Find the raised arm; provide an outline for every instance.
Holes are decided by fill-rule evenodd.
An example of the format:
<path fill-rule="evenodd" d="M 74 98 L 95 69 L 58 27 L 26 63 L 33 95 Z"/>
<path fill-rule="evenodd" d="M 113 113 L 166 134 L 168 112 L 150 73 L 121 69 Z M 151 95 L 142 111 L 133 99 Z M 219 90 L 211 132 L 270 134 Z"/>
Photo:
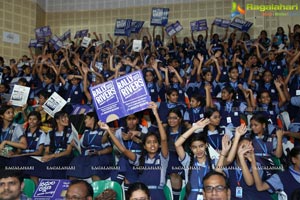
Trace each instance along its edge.
<path fill-rule="evenodd" d="M 202 129 L 210 123 L 210 120 L 206 118 L 204 120 L 204 118 L 194 123 L 194 125 L 184 133 L 176 140 L 175 145 L 176 151 L 180 160 L 183 160 L 185 155 L 185 151 L 183 147 L 184 142 L 197 130 L 200 129 Z"/>
<path fill-rule="evenodd" d="M 123 146 L 113 133 L 110 128 L 106 123 L 99 121 L 98 124 L 101 129 L 106 130 L 110 137 L 112 141 L 116 146 L 120 152 L 124 154 L 126 157 L 132 161 L 135 161 L 136 157 L 135 153 L 132 152 Z"/>

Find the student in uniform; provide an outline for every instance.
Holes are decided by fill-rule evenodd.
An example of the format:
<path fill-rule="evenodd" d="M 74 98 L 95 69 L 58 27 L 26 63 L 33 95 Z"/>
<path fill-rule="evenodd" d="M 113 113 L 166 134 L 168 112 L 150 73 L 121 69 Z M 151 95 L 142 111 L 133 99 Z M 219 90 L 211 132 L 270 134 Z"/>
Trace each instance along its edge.
<path fill-rule="evenodd" d="M 116 130 L 115 135 L 119 141 L 124 147 L 132 152 L 137 154 L 141 154 L 142 150 L 141 144 L 144 137 L 148 132 L 148 129 L 139 123 L 141 117 L 140 116 L 141 113 L 135 113 L 125 117 L 124 120 L 125 121 L 123 126 Z M 112 180 L 113 180 L 121 184 L 124 180 L 124 188 L 126 192 L 129 184 L 138 181 L 138 174 L 136 170 L 133 170 L 133 165 L 129 161 L 126 155 L 121 154 L 119 158 L 118 167 L 119 165 L 119 170 L 114 170 L 112 176 Z"/>
<path fill-rule="evenodd" d="M 126 200 L 134 200 L 139 199 L 148 200 L 148 199 L 150 200 L 150 192 L 148 188 L 144 183 L 140 182 L 137 182 L 130 185 L 126 194 Z"/>
<path fill-rule="evenodd" d="M 206 138 L 203 134 L 198 134 L 194 132 L 202 129 L 209 124 L 209 119 L 205 118 L 198 121 L 187 131 L 179 137 L 175 144 L 176 150 L 178 154 L 180 162 L 181 162 L 185 170 L 185 174 L 187 185 L 187 192 L 188 200 L 203 199 L 203 189 L 202 180 L 205 175 L 210 171 L 216 168 L 217 171 L 222 172 L 222 169 L 218 166 L 221 166 L 230 149 L 230 144 L 229 139 L 226 135 L 222 140 L 222 144 L 224 145 L 220 154 L 220 158 L 217 165 L 216 160 L 211 160 L 210 155 L 208 149 Z M 184 149 L 184 143 L 188 141 L 191 154 L 190 156 Z"/>
<path fill-rule="evenodd" d="M 77 75 L 73 74 L 75 75 L 68 75 L 68 81 L 63 81 L 62 83 L 64 86 L 64 98 L 65 100 L 73 105 L 76 104 L 82 104 L 82 101 L 84 97 L 83 88 L 83 84 L 81 81 L 82 77 L 81 75 Z"/>
<path fill-rule="evenodd" d="M 225 134 L 229 136 L 229 138 L 232 138 L 233 134 L 232 135 L 232 131 L 225 127 L 220 125 L 221 118 L 220 113 L 218 109 L 214 107 L 207 107 L 204 113 L 204 118 L 206 118 L 210 120 L 209 124 L 204 128 L 202 134 L 204 134 L 207 138 L 207 143 L 209 143 L 211 147 L 217 151 L 223 150 L 222 149 L 222 138 Z"/>
<path fill-rule="evenodd" d="M 29 175 L 35 177 L 43 178 L 66 179 L 66 169 L 68 168 L 71 161 L 73 157 L 72 150 L 72 143 L 74 138 L 74 134 L 70 126 L 68 114 L 64 111 L 60 111 L 54 114 L 54 120 L 53 129 L 47 133 L 47 138 L 45 144 L 45 150 L 44 154 L 41 159 L 41 161 L 36 160 L 30 164 L 35 168 L 40 170 L 35 170 L 29 171 Z"/>
<path fill-rule="evenodd" d="M 266 166 L 270 165 L 270 159 L 274 156 L 278 158 L 282 157 L 283 148 L 282 144 L 283 132 L 282 130 L 276 130 L 276 137 L 270 135 L 269 131 L 267 126 L 268 124 L 267 118 L 263 115 L 261 114 L 257 114 L 252 117 L 250 121 L 251 127 L 251 132 L 249 136 L 252 142 L 254 149 L 254 153 L 256 157 L 256 159 L 262 166 Z M 270 176 L 271 174 L 276 172 L 276 170 L 265 170 L 266 174 L 265 172 L 263 179 Z"/>
<path fill-rule="evenodd" d="M 105 133 L 105 131 L 100 129 L 97 124 L 98 120 L 98 116 L 97 116 L 96 112 L 90 112 L 85 115 L 85 121 L 84 119 L 86 129 L 83 134 L 80 140 L 81 150 L 81 155 L 76 157 L 71 161 L 70 166 L 74 166 L 76 170 L 71 170 L 67 171 L 67 174 L 71 179 L 76 178 L 86 179 L 91 177 L 93 181 L 102 180 L 106 179 L 110 177 L 110 171 L 108 167 L 113 165 L 112 146 L 109 141 L 103 142 L 103 136 Z M 107 166 L 107 170 L 103 169 Z"/>
<path fill-rule="evenodd" d="M 164 124 L 165 125 L 167 124 L 167 120 L 168 114 L 171 109 L 178 108 L 180 111 L 182 115 L 183 115 L 186 109 L 185 105 L 178 102 L 178 98 L 179 94 L 177 89 L 171 88 L 166 91 L 167 101 L 168 102 L 160 102 L 159 107 L 159 112 L 160 118 Z"/>
<path fill-rule="evenodd" d="M 8 165 L 10 160 L 8 157 L 9 156 L 15 155 L 20 153 L 20 150 L 25 150 L 27 147 L 27 141 L 22 128 L 20 125 L 13 123 L 14 111 L 13 107 L 9 105 L 2 105 L 0 108 L 0 152 L 2 155 L 0 158 L 0 167 L 3 167 Z"/>
<path fill-rule="evenodd" d="M 222 126 L 226 126 L 227 128 L 231 128 L 236 127 L 240 125 L 240 115 L 243 114 L 247 107 L 245 104 L 238 101 L 234 98 L 235 92 L 234 94 L 234 90 L 231 86 L 227 86 L 222 89 L 221 96 L 221 100 L 220 102 L 216 102 L 215 105 L 218 109 L 220 112 L 221 116 L 221 120 L 220 125 Z"/>
<path fill-rule="evenodd" d="M 150 102 L 149 108 L 151 108 L 156 119 L 158 123 L 160 138 L 154 133 L 149 133 L 144 137 L 143 142 L 143 150 L 140 155 L 132 152 L 123 146 L 111 131 L 109 127 L 105 123 L 99 122 L 99 127 L 107 131 L 113 142 L 122 153 L 129 159 L 131 163 L 135 165 L 135 170 L 138 170 L 139 176 L 139 181 L 144 183 L 150 190 L 151 199 L 158 199 L 165 200 L 163 188 L 166 183 L 166 169 L 168 164 L 169 156 L 168 150 L 167 137 L 165 131 L 158 114 L 157 110 L 157 106 L 154 102 Z M 161 151 L 159 151 L 159 140 L 161 144 Z"/>
<path fill-rule="evenodd" d="M 279 191 L 283 191 L 287 194 L 287 199 L 291 199 L 292 194 L 295 190 L 300 188 L 300 147 L 294 147 L 291 151 L 289 155 L 291 164 L 288 168 L 283 171 L 278 173 L 279 174 L 274 174 L 268 179 L 264 181 L 260 178 L 257 170 L 256 163 L 255 155 L 253 154 L 252 153 L 251 160 L 251 165 L 253 169 L 253 174 L 256 187 L 258 191 L 263 191 L 267 190 L 274 193 L 274 192 Z"/>

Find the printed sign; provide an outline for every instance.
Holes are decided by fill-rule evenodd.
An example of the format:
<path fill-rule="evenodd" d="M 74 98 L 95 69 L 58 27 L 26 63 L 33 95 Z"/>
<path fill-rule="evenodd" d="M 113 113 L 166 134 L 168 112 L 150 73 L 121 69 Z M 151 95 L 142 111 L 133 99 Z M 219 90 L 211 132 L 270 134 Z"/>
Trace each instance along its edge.
<path fill-rule="evenodd" d="M 35 200 L 53 200 L 51 199 L 61 200 L 65 199 L 65 196 L 70 183 L 70 180 L 65 180 L 47 179 L 41 179 L 36 189 L 32 199 Z"/>
<path fill-rule="evenodd" d="M 199 20 L 190 22 L 190 27 L 192 32 L 199 31 L 203 31 L 208 29 L 207 22 L 207 20 L 205 19 L 201 19 L 203 20 Z"/>
<path fill-rule="evenodd" d="M 181 24 L 180 25 L 179 21 L 176 21 L 176 22 L 166 27 L 166 31 L 169 36 L 171 36 L 181 31 L 182 29 L 183 31 L 183 28 Z"/>
<path fill-rule="evenodd" d="M 26 103 L 27 105 L 27 100 L 29 95 L 30 89 L 30 87 L 27 87 L 19 85 L 14 85 L 13 91 L 12 92 L 10 102 L 11 100 L 12 105 L 17 106 L 23 107 Z"/>
<path fill-rule="evenodd" d="M 36 47 L 38 43 L 36 39 L 31 39 L 29 43 L 28 47 L 34 47 L 35 48 Z"/>
<path fill-rule="evenodd" d="M 117 19 L 115 24 L 115 28 L 114 35 L 119 36 L 130 36 L 131 30 L 131 24 L 132 20 L 130 19 Z"/>
<path fill-rule="evenodd" d="M 230 25 L 231 21 L 229 20 L 224 19 L 216 18 L 213 23 L 214 25 L 224 28 L 228 28 Z"/>
<path fill-rule="evenodd" d="M 35 29 L 36 38 L 41 38 L 49 36 L 53 35 L 52 34 L 50 27 L 51 26 L 46 26 L 42 27 Z"/>
<path fill-rule="evenodd" d="M 88 29 L 85 29 L 77 31 L 74 37 L 74 39 L 79 38 L 80 38 L 84 37 L 88 35 Z"/>
<path fill-rule="evenodd" d="M 92 96 L 96 111 L 100 120 L 106 122 L 110 122 L 128 115 L 148 108 L 149 103 L 151 99 L 141 71 L 136 71 L 118 78 L 95 86 L 90 88 L 90 92 Z"/>
<path fill-rule="evenodd" d="M 140 52 L 140 51 L 142 47 L 142 40 L 133 40 L 132 50 L 135 52 Z"/>
<path fill-rule="evenodd" d="M 150 21 L 150 25 L 157 26 L 166 26 L 168 24 L 168 20 L 169 8 L 152 8 L 152 12 Z"/>
<path fill-rule="evenodd" d="M 131 24 L 131 33 L 139 33 L 143 26 L 144 22 L 145 21 L 132 21 Z"/>
<path fill-rule="evenodd" d="M 59 111 L 65 106 L 67 102 L 59 95 L 55 92 L 54 92 L 43 105 L 42 107 L 44 108 L 45 112 L 46 112 L 52 117 L 54 117 L 54 114 Z"/>
<path fill-rule="evenodd" d="M 71 30 L 70 29 L 66 31 L 60 38 L 61 41 L 64 41 L 71 36 Z"/>
<path fill-rule="evenodd" d="M 237 17 L 233 19 L 230 25 L 230 27 L 235 28 L 233 29 L 237 29 L 241 31 L 246 32 L 250 29 L 253 24 L 252 22 L 247 21 Z"/>

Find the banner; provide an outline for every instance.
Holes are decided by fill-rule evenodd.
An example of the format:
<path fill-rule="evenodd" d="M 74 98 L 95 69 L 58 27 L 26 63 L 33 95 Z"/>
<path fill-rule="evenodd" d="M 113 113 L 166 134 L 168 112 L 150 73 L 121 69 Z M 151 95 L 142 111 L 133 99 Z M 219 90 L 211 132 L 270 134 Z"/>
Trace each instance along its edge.
<path fill-rule="evenodd" d="M 85 29 L 77 31 L 74 37 L 74 39 L 79 38 L 80 38 L 84 37 L 88 35 L 88 29 Z"/>
<path fill-rule="evenodd" d="M 207 20 L 205 19 L 201 19 L 203 20 L 199 20 L 190 22 L 190 27 L 192 32 L 199 31 L 203 31 L 208 29 L 207 22 Z"/>
<path fill-rule="evenodd" d="M 60 179 L 61 180 L 55 179 L 41 179 L 36 189 L 32 199 L 35 200 L 42 200 L 40 199 L 47 200 L 53 200 L 51 199 L 61 200 L 65 199 L 65 196 L 70 183 L 70 180 L 66 180 Z"/>
<path fill-rule="evenodd" d="M 181 31 L 182 29 L 183 31 L 183 28 L 181 24 L 180 25 L 179 21 L 176 21 L 176 22 L 166 27 L 166 29 L 165 29 L 168 35 L 171 36 Z"/>
<path fill-rule="evenodd" d="M 148 108 L 149 103 L 151 99 L 141 71 L 137 71 L 131 73 L 101 84 L 97 85 L 93 87 L 90 87 L 90 91 L 97 114 L 100 120 L 107 123 L 126 116 Z"/>
<path fill-rule="evenodd" d="M 229 20 L 224 19 L 216 18 L 213 23 L 214 25 L 224 28 L 228 28 L 230 25 L 231 21 Z"/>
<path fill-rule="evenodd" d="M 157 26 L 166 26 L 168 24 L 168 20 L 169 8 L 152 8 L 151 18 L 150 21 L 150 25 Z"/>
<path fill-rule="evenodd" d="M 50 27 L 51 26 L 46 26 L 42 27 L 35 29 L 36 38 L 41 38 L 49 36 L 53 35 L 52 34 Z"/>
<path fill-rule="evenodd" d="M 241 31 L 246 32 L 250 29 L 253 24 L 253 23 L 237 17 L 233 19 L 230 25 L 230 27 L 231 27 L 235 29 L 237 29 Z"/>
<path fill-rule="evenodd" d="M 139 33 L 143 26 L 144 22 L 145 21 L 132 21 L 131 24 L 131 33 Z"/>
<path fill-rule="evenodd" d="M 117 36 L 130 36 L 131 30 L 131 24 L 132 20 L 130 19 L 117 19 L 115 24 L 115 28 L 114 35 Z"/>

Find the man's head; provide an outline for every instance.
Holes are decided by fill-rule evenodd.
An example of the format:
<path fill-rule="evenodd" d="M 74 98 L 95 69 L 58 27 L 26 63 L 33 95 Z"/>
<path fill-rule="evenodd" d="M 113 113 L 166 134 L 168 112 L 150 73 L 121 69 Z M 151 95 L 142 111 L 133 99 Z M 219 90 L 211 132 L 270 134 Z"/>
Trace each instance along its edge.
<path fill-rule="evenodd" d="M 203 186 L 204 192 L 203 192 L 205 200 L 229 200 L 231 195 L 229 187 L 229 182 L 227 178 L 221 173 L 214 171 L 212 171 L 210 172 L 204 176 L 203 181 Z"/>
<path fill-rule="evenodd" d="M 72 180 L 70 184 L 66 194 L 66 198 L 67 200 L 71 199 L 86 200 L 92 200 L 93 198 L 93 189 L 91 185 L 85 181 L 83 180 Z"/>
<path fill-rule="evenodd" d="M 5 170 L 1 170 L 0 175 L 0 200 L 16 200 L 20 198 L 23 188 L 24 188 L 23 177 L 20 171 Z"/>

